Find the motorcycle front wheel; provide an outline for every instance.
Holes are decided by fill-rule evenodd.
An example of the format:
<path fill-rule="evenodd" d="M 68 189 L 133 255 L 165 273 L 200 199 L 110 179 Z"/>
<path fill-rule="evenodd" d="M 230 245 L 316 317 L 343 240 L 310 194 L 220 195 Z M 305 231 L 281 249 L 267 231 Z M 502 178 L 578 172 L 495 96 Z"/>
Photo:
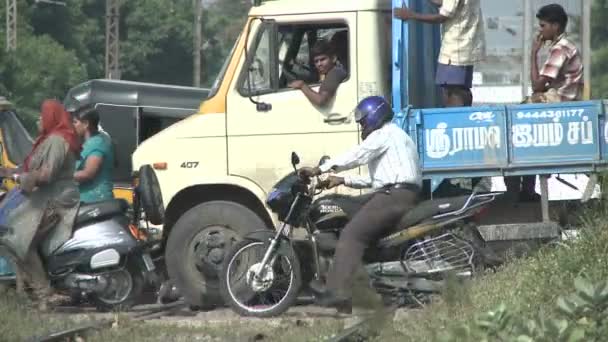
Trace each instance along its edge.
<path fill-rule="evenodd" d="M 236 312 L 241 316 L 270 317 L 282 314 L 295 304 L 301 285 L 301 278 L 299 261 L 291 245 L 282 246 L 274 251 L 267 265 L 262 270 L 261 265 L 268 244 L 260 241 L 244 240 L 234 245 L 224 260 L 221 275 L 220 288 L 223 300 Z"/>

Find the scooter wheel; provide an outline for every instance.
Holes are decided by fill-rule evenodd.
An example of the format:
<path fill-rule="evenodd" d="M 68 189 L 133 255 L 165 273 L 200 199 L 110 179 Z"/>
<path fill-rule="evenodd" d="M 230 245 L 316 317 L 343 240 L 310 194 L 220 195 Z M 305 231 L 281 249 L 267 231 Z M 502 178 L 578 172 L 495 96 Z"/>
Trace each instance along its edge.
<path fill-rule="evenodd" d="M 126 311 L 132 307 L 142 295 L 144 286 L 144 278 L 142 269 L 135 261 L 130 261 L 125 268 L 112 272 L 107 275 L 109 283 L 103 293 L 95 293 L 91 295 L 91 299 L 98 311 L 102 312 L 113 311 Z"/>

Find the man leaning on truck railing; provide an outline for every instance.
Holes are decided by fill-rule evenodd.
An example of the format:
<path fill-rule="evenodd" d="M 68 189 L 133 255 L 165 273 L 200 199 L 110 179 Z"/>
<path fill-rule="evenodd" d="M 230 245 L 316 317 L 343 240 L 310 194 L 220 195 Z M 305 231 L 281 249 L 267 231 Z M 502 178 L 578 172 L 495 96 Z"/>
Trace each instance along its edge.
<path fill-rule="evenodd" d="M 441 49 L 439 55 L 435 83 L 443 89 L 442 96 L 445 107 L 472 106 L 472 96 L 471 89 L 474 64 L 481 61 L 485 53 L 485 43 L 482 14 L 479 0 L 428 0 L 439 7 L 439 12 L 435 14 L 427 14 L 417 13 L 405 7 L 394 9 L 394 17 L 403 20 L 413 20 L 435 24 L 442 24 L 442 36 Z"/>
<path fill-rule="evenodd" d="M 531 52 L 531 81 L 533 94 L 525 99 L 522 103 L 546 103 L 582 100 L 583 84 L 583 68 L 582 59 L 578 49 L 571 41 L 567 39 L 565 31 L 568 23 L 568 17 L 563 7 L 558 4 L 550 4 L 540 8 L 536 16 L 538 20 L 539 30 L 535 36 Z M 541 198 L 535 191 L 536 175 L 519 177 L 505 177 L 505 183 L 508 192 L 515 193 L 519 192 L 519 201 L 537 201 Z M 549 41 L 549 55 L 539 71 L 538 54 L 540 49 Z"/>

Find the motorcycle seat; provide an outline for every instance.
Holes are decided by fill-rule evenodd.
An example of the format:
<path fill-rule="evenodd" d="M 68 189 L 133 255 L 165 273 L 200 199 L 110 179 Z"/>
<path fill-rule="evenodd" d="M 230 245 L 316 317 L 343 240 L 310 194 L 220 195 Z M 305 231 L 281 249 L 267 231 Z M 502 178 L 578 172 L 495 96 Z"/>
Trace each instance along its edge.
<path fill-rule="evenodd" d="M 469 198 L 469 195 L 456 197 L 444 198 L 423 201 L 403 216 L 396 228 L 400 229 L 412 226 L 424 220 L 437 215 L 459 210 L 463 207 Z"/>
<path fill-rule="evenodd" d="M 78 227 L 90 222 L 102 220 L 109 217 L 125 213 L 129 207 L 129 205 L 127 201 L 123 199 L 114 199 L 110 200 L 85 204 L 81 204 L 75 220 L 75 227 Z"/>

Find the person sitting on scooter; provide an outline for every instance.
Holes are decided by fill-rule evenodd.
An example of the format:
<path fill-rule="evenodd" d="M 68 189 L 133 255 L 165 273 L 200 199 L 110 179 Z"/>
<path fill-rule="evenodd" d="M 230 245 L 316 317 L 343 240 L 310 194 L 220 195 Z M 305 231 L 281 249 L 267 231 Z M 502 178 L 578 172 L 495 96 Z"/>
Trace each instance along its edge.
<path fill-rule="evenodd" d="M 318 304 L 348 310 L 351 296 L 347 287 L 361 262 L 365 248 L 398 223 L 402 216 L 415 206 L 422 183 L 422 179 L 416 144 L 402 129 L 392 122 L 393 112 L 388 102 L 383 97 L 373 96 L 362 100 L 355 109 L 355 120 L 360 124 L 362 133 L 362 143 L 351 150 L 314 168 L 306 167 L 299 169 L 300 177 L 317 176 L 331 171 L 338 172 L 355 168 L 364 165 L 368 165 L 370 177 L 347 176 L 343 177 L 331 176 L 321 185 L 329 189 L 341 185 L 356 188 L 373 188 L 376 192 L 371 198 L 355 215 L 342 232 L 336 250 L 333 266 L 329 273 L 326 286 L 312 282 L 311 287 L 316 294 Z"/>
<path fill-rule="evenodd" d="M 80 143 L 72 125 L 71 119 L 61 103 L 55 100 L 45 100 L 41 107 L 41 117 L 38 122 L 39 134 L 21 168 L 17 169 L 0 168 L 0 176 L 13 178 L 19 186 L 10 191 L 0 203 L 0 226 L 10 228 L 9 233 L 2 236 L 3 244 L 10 246 L 18 259 L 18 267 L 38 297 L 40 310 L 46 310 L 51 290 L 46 270 L 39 254 L 55 250 L 70 238 L 79 202 L 79 194 L 77 186 L 73 179 L 75 161 L 80 149 Z"/>
<path fill-rule="evenodd" d="M 112 172 L 114 164 L 114 149 L 109 135 L 99 132 L 99 114 L 95 108 L 89 107 L 78 111 L 73 114 L 73 121 L 74 127 L 78 135 L 84 140 L 83 147 L 80 157 L 76 164 L 76 171 L 74 175 L 74 179 L 79 185 L 80 197 L 82 203 L 90 203 L 113 199 L 113 191 Z"/>

